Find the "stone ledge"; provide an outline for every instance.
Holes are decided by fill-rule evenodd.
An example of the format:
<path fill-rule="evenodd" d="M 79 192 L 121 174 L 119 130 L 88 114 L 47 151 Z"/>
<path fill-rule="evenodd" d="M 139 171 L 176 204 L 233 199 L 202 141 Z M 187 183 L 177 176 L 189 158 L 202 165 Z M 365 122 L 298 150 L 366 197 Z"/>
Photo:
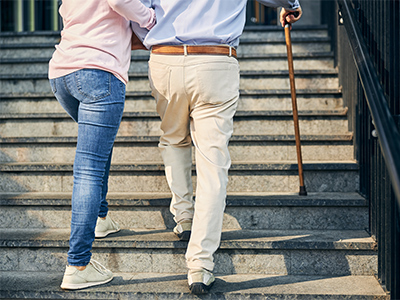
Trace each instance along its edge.
<path fill-rule="evenodd" d="M 390 300 L 389 296 L 385 294 L 378 282 L 373 276 L 342 276 L 338 277 L 316 276 L 276 275 L 262 275 L 242 274 L 218 276 L 210 294 L 199 297 L 189 294 L 187 283 L 186 274 L 132 273 L 114 273 L 114 279 L 108 284 L 76 291 L 62 291 L 59 286 L 62 279 L 63 273 L 17 272 L 5 272 L 0 275 L 2 284 L 0 288 L 0 298 L 59 299 L 157 299 L 220 299 L 231 300 L 235 299 L 308 300 L 318 299 L 343 300 Z"/>
<path fill-rule="evenodd" d="M 242 249 L 261 250 L 306 250 L 319 251 L 323 250 L 356 251 L 376 251 L 376 242 L 363 230 L 233 230 L 229 231 L 223 231 L 219 250 L 231 250 L 238 251 Z M 187 242 L 182 242 L 169 230 L 135 230 L 124 229 L 119 232 L 103 239 L 96 239 L 93 244 L 93 248 L 125 248 L 148 249 L 186 249 Z M 69 229 L 2 229 L 1 233 L 0 248 L 52 248 L 57 247 L 68 248 Z"/>
<path fill-rule="evenodd" d="M 368 207 L 368 201 L 357 193 L 309 193 L 306 197 L 297 195 L 299 193 L 254 193 L 248 192 L 244 195 L 236 194 L 228 194 L 226 204 L 229 207 L 241 207 L 245 206 L 266 207 L 364 207 Z M 0 193 L 0 205 L 5 206 L 23 205 L 54 206 L 70 206 L 71 193 L 49 193 L 37 192 L 35 193 Z M 147 207 L 169 206 L 171 197 L 171 193 L 108 193 L 107 199 L 110 206 Z"/>
<path fill-rule="evenodd" d="M 0 171 L 5 172 L 71 172 L 73 169 L 73 163 L 42 163 L 28 162 L 26 163 L 6 163 L 0 164 Z M 245 171 L 259 172 L 268 171 L 297 171 L 298 167 L 297 162 L 287 162 L 277 163 L 273 162 L 257 163 L 233 162 L 230 168 L 230 172 Z M 359 168 L 356 161 L 351 161 L 347 162 L 311 162 L 303 163 L 303 169 L 306 171 L 357 171 Z M 155 172 L 164 171 L 164 166 L 162 162 L 133 162 L 131 163 L 116 163 L 111 166 L 111 171 L 118 172 Z M 195 163 L 192 168 L 193 172 L 195 169 Z"/>
<path fill-rule="evenodd" d="M 268 38 L 256 39 L 248 38 L 240 39 L 240 42 L 239 49 L 241 45 L 256 44 L 278 44 L 285 43 L 285 38 L 283 35 L 280 39 L 279 37 L 273 38 Z M 331 41 L 331 37 L 294 37 L 291 39 L 293 43 L 299 44 L 312 43 L 327 43 Z"/>
<path fill-rule="evenodd" d="M 17 64 L 36 63 L 40 63 L 49 64 L 49 58 L 44 58 L 38 57 L 36 58 L 5 58 L 0 61 L 0 65 L 5 64 Z M 287 59 L 287 53 L 269 53 L 267 54 L 243 54 L 239 56 L 239 60 L 244 60 L 267 59 Z M 293 59 L 333 59 L 334 55 L 333 52 L 321 52 L 317 53 L 311 52 L 307 52 L 303 53 L 293 53 Z M 143 55 L 141 56 L 132 56 L 131 59 L 132 62 L 143 61 L 148 61 L 150 55 Z"/>
<path fill-rule="evenodd" d="M 16 113 L 0 114 L 0 120 L 8 121 L 11 120 L 15 121 L 24 120 L 64 120 L 67 122 L 74 122 L 67 113 L 61 112 L 57 113 L 53 112 L 51 113 Z M 293 115 L 292 110 L 266 111 L 240 111 L 240 110 L 235 113 L 234 120 L 250 119 L 249 120 L 259 119 L 263 120 L 268 119 L 277 119 L 281 120 L 292 119 Z M 298 111 L 299 120 L 310 120 L 327 119 L 331 118 L 336 119 L 346 119 L 347 113 L 347 108 L 332 110 L 317 110 L 311 111 L 307 110 L 303 110 Z M 132 111 L 130 112 L 124 112 L 122 118 L 123 120 L 130 119 L 160 119 L 159 115 L 155 112 L 149 111 Z"/>
<path fill-rule="evenodd" d="M 246 89 L 244 90 L 240 90 L 240 97 L 256 97 L 267 96 L 271 97 L 280 96 L 285 97 L 290 96 L 290 89 L 279 89 L 257 90 L 252 90 Z M 328 96 L 341 97 L 341 89 L 297 89 L 296 94 L 298 98 L 302 96 Z M 2 93 L 0 96 L 0 101 L 14 100 L 16 98 L 23 98 L 34 99 L 38 101 L 42 100 L 44 98 L 52 98 L 56 101 L 53 94 L 47 93 L 26 93 L 22 94 L 10 93 Z M 150 91 L 140 91 L 136 92 L 132 91 L 126 91 L 126 97 L 147 97 L 153 99 Z"/>
<path fill-rule="evenodd" d="M 241 78 L 252 77 L 288 77 L 289 72 L 286 70 L 265 70 L 261 71 L 240 71 Z M 325 70 L 295 70 L 295 74 L 297 78 L 308 77 L 312 76 L 325 77 L 337 77 L 338 73 L 337 69 L 329 69 Z M 0 80 L 33 80 L 48 79 L 48 74 L 0 74 Z M 131 73 L 132 72 L 128 74 L 130 80 L 135 79 L 139 79 L 148 78 L 148 74 L 144 72 Z"/>
<path fill-rule="evenodd" d="M 73 144 L 74 148 L 76 145 L 77 137 L 63 136 L 64 137 L 57 136 L 52 137 L 10 137 L 0 138 L 0 144 Z M 295 141 L 295 135 L 233 135 L 230 140 L 230 144 L 240 142 L 291 142 Z M 316 143 L 333 142 L 351 142 L 353 138 L 353 133 L 338 135 L 301 135 L 301 141 L 307 143 L 312 142 Z M 158 143 L 160 136 L 117 136 L 115 140 L 115 144 L 122 143 Z"/>

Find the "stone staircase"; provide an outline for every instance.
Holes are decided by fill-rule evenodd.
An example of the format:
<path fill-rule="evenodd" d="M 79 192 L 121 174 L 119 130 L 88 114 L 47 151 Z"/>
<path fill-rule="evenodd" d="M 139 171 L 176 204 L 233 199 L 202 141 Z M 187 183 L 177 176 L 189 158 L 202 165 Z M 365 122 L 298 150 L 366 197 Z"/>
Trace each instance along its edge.
<path fill-rule="evenodd" d="M 305 178 L 308 196 L 297 196 L 299 188 L 287 64 L 283 30 L 275 27 L 248 28 L 244 33 L 238 50 L 241 69 L 241 97 L 234 123 L 234 134 L 230 143 L 232 162 L 221 246 L 215 256 L 217 281 L 212 290 L 204 299 L 389 299 L 374 277 L 378 267 L 375 241 L 368 235 L 368 202 L 358 194 L 358 165 L 354 159 L 352 133 L 348 131 L 347 110 L 343 103 L 326 27 L 296 27 L 292 32 Z M 116 140 L 109 186 L 110 213 L 124 229 L 119 233 L 94 242 L 93 257 L 115 273 L 115 279 L 107 285 L 76 291 L 64 291 L 59 288 L 65 266 L 68 247 L 72 173 L 77 127 L 53 97 L 47 78 L 48 61 L 59 38 L 57 33 L 4 34 L 0 34 L 0 254 L 0 298 L 60 299 L 192 299 L 187 286 L 184 253 L 187 244 L 178 240 L 172 233 L 174 223 L 168 208 L 170 196 L 157 143 L 160 134 L 158 118 L 147 80 L 147 52 L 133 51 L 124 117 Z"/>

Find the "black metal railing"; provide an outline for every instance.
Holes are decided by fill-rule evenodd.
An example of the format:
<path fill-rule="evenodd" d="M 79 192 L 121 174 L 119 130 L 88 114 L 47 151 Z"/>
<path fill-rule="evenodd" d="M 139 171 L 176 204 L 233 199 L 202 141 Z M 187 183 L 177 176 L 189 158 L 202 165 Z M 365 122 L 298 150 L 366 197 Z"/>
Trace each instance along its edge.
<path fill-rule="evenodd" d="M 392 299 L 400 299 L 400 137 L 399 131 L 400 99 L 400 43 L 399 26 L 397 20 L 400 11 L 399 0 L 337 0 L 331 1 L 332 9 L 338 11 L 338 15 L 332 19 L 330 25 L 334 48 L 345 105 L 349 107 L 349 129 L 353 131 L 355 136 L 355 154 L 360 166 L 360 192 L 370 201 L 370 232 L 377 242 L 378 250 L 378 278 L 383 287 L 390 293 Z"/>
<path fill-rule="evenodd" d="M 62 1 L 56 0 L 0 0 L 0 32 L 23 32 L 46 31 L 58 31 L 61 29 L 62 23 L 58 13 L 58 8 Z"/>

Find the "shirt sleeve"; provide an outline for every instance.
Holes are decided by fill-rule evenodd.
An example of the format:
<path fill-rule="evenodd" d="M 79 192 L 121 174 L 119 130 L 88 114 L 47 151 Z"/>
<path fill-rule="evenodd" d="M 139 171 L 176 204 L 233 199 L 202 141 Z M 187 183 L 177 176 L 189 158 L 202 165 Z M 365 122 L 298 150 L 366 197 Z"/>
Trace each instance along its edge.
<path fill-rule="evenodd" d="M 156 18 L 154 10 L 145 6 L 140 0 L 107 0 L 111 8 L 116 12 L 128 20 L 138 23 L 140 27 L 145 28 L 149 30 L 154 26 L 156 22 Z"/>
<path fill-rule="evenodd" d="M 271 7 L 283 7 L 286 9 L 290 10 L 294 10 L 301 6 L 298 0 L 256 0 L 266 6 Z"/>
<path fill-rule="evenodd" d="M 145 38 L 149 31 L 148 29 L 140 27 L 136 22 L 131 22 L 131 28 L 132 30 L 142 42 L 143 42 Z"/>

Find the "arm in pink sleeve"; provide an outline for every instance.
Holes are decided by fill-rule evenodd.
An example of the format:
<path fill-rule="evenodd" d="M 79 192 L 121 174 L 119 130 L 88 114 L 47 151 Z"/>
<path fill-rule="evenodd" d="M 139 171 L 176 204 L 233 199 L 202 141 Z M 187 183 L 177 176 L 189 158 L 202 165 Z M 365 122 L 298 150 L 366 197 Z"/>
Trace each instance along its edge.
<path fill-rule="evenodd" d="M 128 20 L 133 21 L 139 24 L 141 28 L 146 28 L 149 30 L 155 25 L 156 21 L 155 13 L 153 9 L 147 7 L 139 0 L 107 0 L 111 8 L 116 12 Z"/>

